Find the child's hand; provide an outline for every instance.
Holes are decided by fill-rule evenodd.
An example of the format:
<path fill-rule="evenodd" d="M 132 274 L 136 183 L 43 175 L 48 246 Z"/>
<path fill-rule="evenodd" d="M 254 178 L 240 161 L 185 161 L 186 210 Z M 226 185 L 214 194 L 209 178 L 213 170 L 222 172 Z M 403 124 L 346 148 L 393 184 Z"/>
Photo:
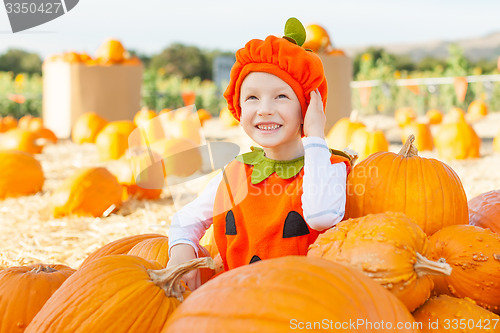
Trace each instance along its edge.
<path fill-rule="evenodd" d="M 170 251 L 170 257 L 167 266 L 167 268 L 183 263 L 189 260 L 197 258 L 195 251 L 191 245 L 187 244 L 177 244 L 172 247 Z M 201 284 L 199 269 L 195 269 L 185 274 L 182 279 L 186 284 L 191 291 L 197 289 Z"/>
<path fill-rule="evenodd" d="M 323 110 L 323 105 L 321 96 L 318 89 L 314 90 L 316 91 L 311 91 L 310 96 L 311 97 L 310 101 L 304 120 L 303 130 L 306 137 L 313 136 L 323 138 L 326 136 L 324 135 L 326 120 L 326 116 Z"/>

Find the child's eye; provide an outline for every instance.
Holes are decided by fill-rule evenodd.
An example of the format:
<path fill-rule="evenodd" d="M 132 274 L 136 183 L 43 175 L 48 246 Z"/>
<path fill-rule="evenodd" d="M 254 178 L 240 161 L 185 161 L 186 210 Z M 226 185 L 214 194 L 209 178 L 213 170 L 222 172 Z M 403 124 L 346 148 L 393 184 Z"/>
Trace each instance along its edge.
<path fill-rule="evenodd" d="M 247 100 L 253 100 L 258 98 L 254 96 L 250 96 L 245 99 Z"/>
<path fill-rule="evenodd" d="M 281 94 L 277 97 L 280 98 L 288 98 L 288 96 L 284 94 Z"/>

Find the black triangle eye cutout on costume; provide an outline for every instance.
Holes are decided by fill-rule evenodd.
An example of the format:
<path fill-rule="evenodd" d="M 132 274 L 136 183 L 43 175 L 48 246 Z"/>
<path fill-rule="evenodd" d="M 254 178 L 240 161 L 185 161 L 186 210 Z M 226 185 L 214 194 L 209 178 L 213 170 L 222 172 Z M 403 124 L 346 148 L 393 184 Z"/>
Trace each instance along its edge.
<path fill-rule="evenodd" d="M 283 238 L 289 238 L 301 236 L 309 234 L 310 232 L 306 222 L 303 218 L 299 213 L 295 211 L 290 211 L 285 220 L 283 231 Z"/>
<path fill-rule="evenodd" d="M 237 235 L 237 233 L 234 215 L 231 209 L 227 214 L 226 217 L 226 228 L 225 235 Z"/>
<path fill-rule="evenodd" d="M 259 261 L 261 261 L 261 258 L 256 255 L 254 255 L 251 259 L 249 263 L 249 264 Z"/>

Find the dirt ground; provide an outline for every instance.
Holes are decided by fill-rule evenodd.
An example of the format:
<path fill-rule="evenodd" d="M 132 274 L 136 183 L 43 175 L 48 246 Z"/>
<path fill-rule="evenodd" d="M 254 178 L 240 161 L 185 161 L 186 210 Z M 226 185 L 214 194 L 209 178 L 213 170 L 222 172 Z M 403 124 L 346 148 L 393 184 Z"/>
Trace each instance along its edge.
<path fill-rule="evenodd" d="M 18 198 L 12 198 L 0 201 L 0 267 L 37 262 L 66 264 L 76 269 L 87 255 L 102 245 L 122 237 L 144 233 L 152 233 L 167 234 L 171 218 L 176 210 L 170 191 L 165 190 L 160 200 L 144 201 L 132 199 L 124 203 L 118 212 L 107 217 L 97 218 L 79 217 L 53 218 L 51 214 L 50 200 L 51 192 L 68 176 L 80 167 L 102 165 L 106 166 L 98 161 L 96 148 L 92 145 L 76 145 L 66 139 L 55 145 L 47 146 L 37 158 L 41 161 L 46 179 L 42 192 L 35 195 Z M 482 139 L 481 157 L 477 159 L 445 162 L 453 168 L 460 178 L 469 199 L 481 193 L 495 189 L 500 189 L 500 154 L 494 154 L 492 150 L 492 139 L 500 130 L 500 113 L 497 112 L 474 124 L 475 129 Z M 226 128 L 216 119 L 208 120 L 204 127 L 204 136 L 211 141 L 230 141 L 239 145 L 242 152 L 246 152 L 253 143 L 244 133 L 240 127 Z M 397 152 L 401 147 L 399 130 L 392 117 L 379 115 L 360 118 L 367 124 L 373 124 L 384 131 L 391 144 L 390 151 Z M 205 176 L 189 189 L 193 199 L 208 181 Z M 423 152 L 418 155 L 429 158 L 437 158 L 437 152 Z"/>

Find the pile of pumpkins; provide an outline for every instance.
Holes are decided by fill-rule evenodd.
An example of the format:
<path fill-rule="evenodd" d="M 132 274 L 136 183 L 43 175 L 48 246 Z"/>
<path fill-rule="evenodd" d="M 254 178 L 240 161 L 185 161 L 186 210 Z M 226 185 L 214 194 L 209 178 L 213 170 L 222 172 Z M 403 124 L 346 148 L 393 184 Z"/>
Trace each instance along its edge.
<path fill-rule="evenodd" d="M 135 116 L 133 120 L 108 121 L 94 112 L 83 113 L 76 121 L 72 129 L 72 140 L 78 144 L 90 143 L 96 145 L 99 159 L 103 165 L 78 169 L 50 194 L 53 216 L 57 218 L 70 215 L 83 216 L 105 217 L 119 209 L 124 201 L 130 198 L 152 200 L 160 198 L 166 176 L 188 177 L 198 171 L 202 166 L 202 158 L 198 147 L 201 143 L 200 128 L 205 120 L 210 119 L 210 113 L 203 109 L 193 112 L 185 108 L 174 111 L 166 109 L 158 113 L 143 107 Z M 33 194 L 41 191 L 45 180 L 41 164 L 32 154 L 41 152 L 42 146 L 36 146 L 36 142 L 42 137 L 38 133 L 44 133 L 44 140 L 58 141 L 51 131 L 42 127 L 40 118 L 27 116 L 20 119 L 18 126 L 0 135 L 0 171 L 5 176 L 0 178 L 0 199 Z M 129 142 L 135 145 L 129 148 Z"/>
<path fill-rule="evenodd" d="M 221 268 L 220 257 L 210 229 L 200 243 L 199 258 L 180 265 L 166 268 L 168 261 L 168 236 L 154 234 L 131 236 L 105 245 L 87 257 L 75 273 L 70 268 L 45 265 L 6 268 L 0 272 L 0 327 L 2 331 L 48 332 L 67 331 L 98 332 L 110 331 L 119 332 L 287 332 L 293 329 L 324 329 L 352 331 L 445 332 L 498 332 L 500 299 L 500 190 L 487 192 L 467 202 L 464 189 L 456 173 L 443 162 L 418 156 L 414 136 L 410 136 L 399 153 L 379 152 L 371 155 L 352 168 L 348 177 L 346 215 L 344 220 L 322 233 L 310 247 L 307 256 L 290 256 L 260 261 L 225 272 Z M 197 268 L 201 269 L 202 286 L 191 293 L 180 281 L 183 274 Z M 37 303 L 26 292 L 37 293 Z"/>
<path fill-rule="evenodd" d="M 407 137 L 412 133 L 416 138 L 414 145 L 420 151 L 431 151 L 436 148 L 439 157 L 445 160 L 476 158 L 480 157 L 481 140 L 475 131 L 471 124 L 485 117 L 488 113 L 488 108 L 485 102 L 481 100 L 471 102 L 466 113 L 462 108 L 454 107 L 445 115 L 438 109 L 430 109 L 425 116 L 425 121 L 418 121 L 414 109 L 410 107 L 403 107 L 396 110 L 394 117 L 396 123 L 400 129 L 402 143 L 404 144 Z M 372 127 L 368 127 L 358 119 L 356 112 L 353 111 L 350 118 L 342 118 L 331 128 L 326 137 L 329 146 L 338 149 L 348 147 L 358 152 L 359 161 L 376 152 L 383 151 L 388 151 L 389 143 L 383 131 Z M 494 152 L 500 153 L 500 131 L 494 139 L 493 146 Z M 434 136 L 431 130 L 433 125 L 437 127 Z"/>
<path fill-rule="evenodd" d="M 98 66 L 121 65 L 141 65 L 142 63 L 140 59 L 135 56 L 131 56 L 119 40 L 113 39 L 106 39 L 99 47 L 94 58 L 87 53 L 83 52 L 81 53 L 73 51 L 65 52 L 61 54 L 55 54 L 48 57 L 45 61 L 46 63 L 55 62 L 63 62 L 71 64 L 79 64 L 89 66 Z"/>

